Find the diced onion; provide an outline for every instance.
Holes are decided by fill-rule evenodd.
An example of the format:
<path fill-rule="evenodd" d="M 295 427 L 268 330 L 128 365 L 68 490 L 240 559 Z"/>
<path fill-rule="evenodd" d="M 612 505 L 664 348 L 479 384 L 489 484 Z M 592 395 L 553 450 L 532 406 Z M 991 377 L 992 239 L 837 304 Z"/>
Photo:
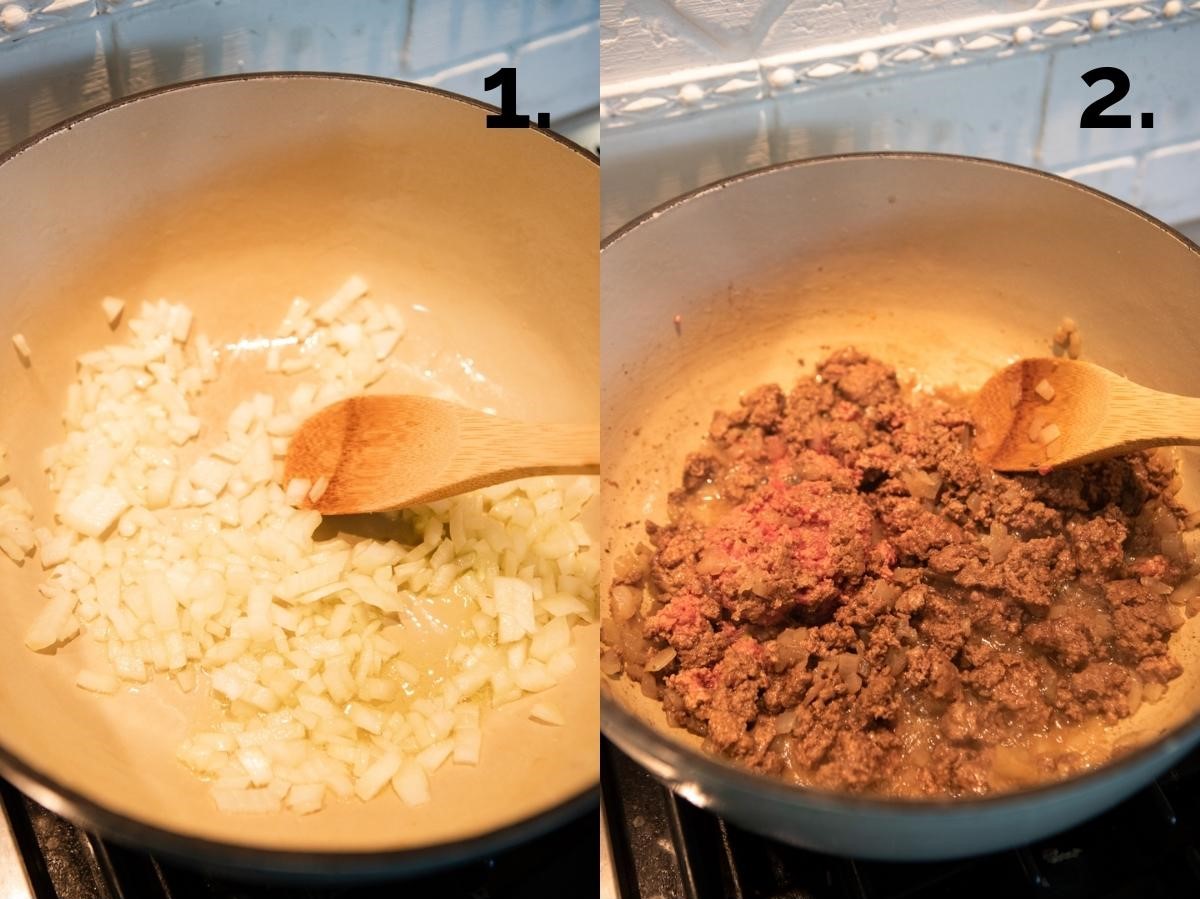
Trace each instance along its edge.
<path fill-rule="evenodd" d="M 1043 431 L 1047 424 L 1040 415 L 1034 415 L 1028 424 L 1027 437 L 1030 442 L 1040 442 L 1040 438 Z"/>
<path fill-rule="evenodd" d="M 477 765 L 480 759 L 482 740 L 482 733 L 478 727 L 460 726 L 455 728 L 454 738 L 453 753 L 452 757 L 455 764 Z"/>
<path fill-rule="evenodd" d="M 988 551 L 991 562 L 998 565 L 1003 563 L 1016 543 L 1016 539 L 1009 535 L 1008 530 L 1003 524 L 993 521 L 990 526 L 989 533 L 983 542 Z"/>
<path fill-rule="evenodd" d="M 109 326 L 115 328 L 125 307 L 125 302 L 118 298 L 109 296 L 102 299 L 100 305 L 105 318 Z"/>
<path fill-rule="evenodd" d="M 354 301 L 363 296 L 367 291 L 367 284 L 360 276 L 354 275 L 347 280 L 329 300 L 317 307 L 313 314 L 313 319 L 320 324 L 330 324 L 340 317 Z"/>
<path fill-rule="evenodd" d="M 508 577 L 496 577 L 494 583 L 495 602 L 498 615 L 500 643 L 508 643 L 520 639 L 536 629 L 533 602 L 533 590 L 529 584 L 519 579 Z"/>
<path fill-rule="evenodd" d="M 79 672 L 75 681 L 76 686 L 88 691 L 105 694 L 114 694 L 119 687 L 119 679 L 110 673 L 97 672 L 85 669 Z"/>
<path fill-rule="evenodd" d="M 312 487 L 308 492 L 307 497 L 311 503 L 315 503 L 320 500 L 327 490 L 329 483 L 329 478 L 323 475 L 315 480 Z"/>
<path fill-rule="evenodd" d="M 111 487 L 93 485 L 85 488 L 67 507 L 62 514 L 63 523 L 87 537 L 99 537 L 108 530 L 120 515 L 128 509 L 129 504 L 119 490 Z"/>
<path fill-rule="evenodd" d="M 430 773 L 435 771 L 450 758 L 454 748 L 454 743 L 450 740 L 443 740 L 426 748 L 416 756 L 416 761 Z"/>
<path fill-rule="evenodd" d="M 424 768 L 414 760 L 403 764 L 400 769 L 392 780 L 392 786 L 399 798 L 408 806 L 418 806 L 429 802 L 431 798 L 428 777 Z"/>
<path fill-rule="evenodd" d="M 900 479 L 913 497 L 930 501 L 936 500 L 942 481 L 941 477 L 916 469 L 910 469 L 900 473 Z"/>
<path fill-rule="evenodd" d="M 1051 423 L 1042 428 L 1038 435 L 1038 441 L 1044 445 L 1048 446 L 1057 440 L 1061 437 L 1061 430 L 1057 424 Z"/>
<path fill-rule="evenodd" d="M 76 685 L 96 694 L 115 694 L 123 684 L 170 678 L 186 693 L 207 676 L 218 720 L 180 745 L 177 759 L 208 781 L 216 807 L 229 813 L 316 813 L 332 798 L 370 800 L 389 783 L 407 805 L 430 802 L 429 775 L 446 764 L 478 765 L 489 722 L 479 710 L 543 692 L 532 718 L 543 723 L 563 724 L 552 691 L 577 668 L 572 627 L 595 620 L 600 555 L 579 516 L 595 493 L 594 479 L 528 479 L 401 512 L 378 521 L 383 537 L 322 536 L 321 515 L 310 507 L 328 487 L 328 477 L 280 483 L 290 434 L 318 407 L 361 392 L 385 373 L 404 333 L 404 319 L 390 307 L 365 299 L 366 283 L 354 276 L 313 313 L 304 300 L 294 300 L 276 337 L 228 345 L 228 353 L 198 332 L 190 309 L 160 299 L 127 318 L 128 341 L 82 355 L 67 396 L 65 440 L 42 454 L 58 523 L 35 528 L 32 507 L 15 487 L 0 488 L 0 549 L 19 563 L 35 550 L 41 555 L 46 600 L 24 638 L 30 649 L 46 651 L 78 636 L 106 645 L 108 665 L 78 672 Z M 201 419 L 194 406 L 210 382 L 221 380 L 224 359 L 251 342 L 263 347 L 271 379 L 306 372 L 279 400 L 264 392 L 233 402 L 222 427 Z M 111 297 L 101 304 L 111 325 L 124 313 Z"/>
<path fill-rule="evenodd" d="M 313 485 L 310 480 L 302 478 L 293 478 L 287 485 L 285 493 L 285 497 L 288 503 L 293 506 L 298 505 L 305 500 L 312 489 Z"/>
<path fill-rule="evenodd" d="M 29 649 L 37 651 L 52 647 L 59 642 L 59 634 L 63 632 L 65 626 L 70 619 L 77 601 L 76 595 L 68 592 L 61 592 L 56 595 L 43 607 L 34 623 L 25 635 L 24 642 Z"/>
<path fill-rule="evenodd" d="M 854 653 L 843 653 L 837 656 L 838 671 L 847 687 L 851 692 L 855 692 L 862 686 L 862 679 L 859 673 L 859 656 Z"/>
<path fill-rule="evenodd" d="M 389 751 L 378 759 L 359 777 L 355 786 L 356 795 L 364 801 L 372 798 L 393 778 L 400 769 L 403 759 L 401 753 L 394 751 Z"/>
<path fill-rule="evenodd" d="M 628 585 L 618 585 L 613 588 L 611 594 L 612 611 L 614 618 L 620 621 L 626 621 L 632 618 L 637 612 L 641 605 L 642 599 L 641 591 Z"/>
<path fill-rule="evenodd" d="M 25 336 L 21 333 L 17 333 L 12 336 L 11 340 L 18 357 L 22 363 L 28 365 L 31 360 L 31 348 Z"/>
<path fill-rule="evenodd" d="M 286 806 L 298 814 L 309 814 L 320 810 L 324 804 L 324 797 L 327 787 L 322 783 L 315 783 L 311 784 L 296 784 L 291 787 L 286 799 Z"/>
<path fill-rule="evenodd" d="M 530 710 L 530 719 L 554 726 L 561 726 L 565 724 L 565 719 L 558 707 L 551 703 L 545 702 L 540 702 L 533 705 Z"/>
<path fill-rule="evenodd" d="M 645 667 L 647 671 L 653 672 L 657 672 L 661 670 L 671 663 L 676 658 L 676 650 L 671 647 L 667 647 L 653 654 L 647 661 Z"/>
<path fill-rule="evenodd" d="M 779 661 L 785 665 L 803 664 L 807 662 L 810 654 L 808 647 L 808 629 L 803 627 L 785 629 L 780 632 L 776 640 L 776 650 Z"/>

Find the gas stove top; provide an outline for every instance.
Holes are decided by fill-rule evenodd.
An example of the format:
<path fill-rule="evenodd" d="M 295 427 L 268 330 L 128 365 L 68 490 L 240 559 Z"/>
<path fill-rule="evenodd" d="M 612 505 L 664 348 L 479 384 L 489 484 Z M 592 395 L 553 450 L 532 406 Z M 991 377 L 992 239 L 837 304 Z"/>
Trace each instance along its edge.
<path fill-rule="evenodd" d="M 929 864 L 880 863 L 833 857 L 791 847 L 754 835 L 678 798 L 606 741 L 602 748 L 603 797 L 611 876 L 600 895 L 620 899 L 935 899 L 1041 897 L 1048 899 L 1147 899 L 1200 896 L 1200 750 L 1130 800 L 1090 822 L 1030 846 L 971 859 Z"/>
<path fill-rule="evenodd" d="M 315 888 L 293 879 L 286 883 L 256 884 L 191 869 L 113 843 L 81 829 L 34 803 L 8 784 L 0 780 L 0 899 L 236 899 L 255 899 L 261 895 L 279 899 L 318 899 L 335 896 L 345 899 L 403 896 L 407 899 L 466 897 L 473 899 L 545 899 L 594 895 L 596 884 L 596 849 L 599 840 L 598 817 L 593 811 L 539 839 L 456 869 L 408 880 Z"/>

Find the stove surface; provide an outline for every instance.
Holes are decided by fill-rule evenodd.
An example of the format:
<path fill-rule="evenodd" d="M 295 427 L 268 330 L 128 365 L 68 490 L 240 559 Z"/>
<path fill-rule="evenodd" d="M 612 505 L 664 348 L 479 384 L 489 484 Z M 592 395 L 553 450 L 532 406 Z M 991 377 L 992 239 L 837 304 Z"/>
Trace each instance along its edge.
<path fill-rule="evenodd" d="M 543 837 L 500 854 L 458 868 L 413 879 L 372 882 L 335 888 L 306 886 L 295 880 L 279 883 L 248 883 L 190 868 L 106 841 L 85 831 L 34 803 L 6 782 L 0 781 L 0 899 L 236 899 L 270 896 L 274 899 L 363 899 L 402 895 L 407 899 L 466 897 L 473 899 L 554 899 L 595 895 L 599 830 L 598 815 L 593 811 Z"/>
<path fill-rule="evenodd" d="M 602 749 L 602 779 L 606 829 L 611 840 L 615 894 L 622 899 L 930 899 L 1045 897 L 1049 899 L 1140 899 L 1200 896 L 1200 751 L 1128 801 L 1084 825 L 1020 849 L 952 862 L 916 864 L 873 862 L 832 857 L 788 846 L 752 834 L 678 798 L 605 740 Z"/>

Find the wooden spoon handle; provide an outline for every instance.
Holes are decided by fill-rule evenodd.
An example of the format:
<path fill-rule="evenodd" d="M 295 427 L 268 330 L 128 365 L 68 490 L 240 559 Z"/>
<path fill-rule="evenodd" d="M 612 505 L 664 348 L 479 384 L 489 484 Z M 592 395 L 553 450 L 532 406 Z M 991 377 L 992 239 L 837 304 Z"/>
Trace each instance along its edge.
<path fill-rule="evenodd" d="M 600 429 L 594 425 L 555 424 L 533 429 L 535 435 L 530 441 L 530 454 L 555 461 L 546 463 L 547 473 L 598 473 L 600 468 Z M 539 445 L 537 453 L 533 451 L 533 445 Z"/>
<path fill-rule="evenodd" d="M 1155 391 L 1125 381 L 1117 381 L 1111 384 L 1108 399 L 1108 413 L 1103 430 L 1112 429 L 1109 433 L 1098 435 L 1098 441 L 1115 448 L 1115 454 L 1167 445 L 1200 445 L 1200 399 Z"/>
<path fill-rule="evenodd" d="M 1163 406 L 1161 413 L 1150 415 L 1149 430 L 1161 432 L 1162 438 L 1170 438 L 1172 442 L 1184 444 L 1200 444 L 1200 399 L 1170 394 L 1162 394 Z"/>
<path fill-rule="evenodd" d="M 478 445 L 486 446 L 489 454 L 475 460 L 480 472 L 502 470 L 509 477 L 519 477 L 556 474 L 593 474 L 599 472 L 600 432 L 596 425 L 570 424 L 538 424 L 473 416 L 461 422 L 460 446 L 477 445 L 470 431 L 480 428 Z M 495 484 L 506 478 L 497 477 Z"/>

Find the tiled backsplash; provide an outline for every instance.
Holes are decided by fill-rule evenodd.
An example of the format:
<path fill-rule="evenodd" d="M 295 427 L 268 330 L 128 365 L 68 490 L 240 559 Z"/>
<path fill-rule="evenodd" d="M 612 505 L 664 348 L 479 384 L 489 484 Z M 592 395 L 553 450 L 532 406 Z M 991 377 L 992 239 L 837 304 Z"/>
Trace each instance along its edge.
<path fill-rule="evenodd" d="M 0 149 L 86 107 L 159 84 L 220 73 L 298 69 L 357 72 L 412 79 L 494 101 L 482 88 L 483 77 L 505 63 L 519 67 L 519 109 L 562 117 L 594 106 L 600 80 L 597 39 L 604 51 L 605 232 L 678 192 L 758 165 L 826 153 L 881 149 L 910 149 L 973 154 L 1044 167 L 1091 184 L 1174 222 L 1200 219 L 1200 0 L 1007 0 L 1002 4 L 965 0 L 434 0 L 0 0 Z M 1079 113 L 1108 87 L 1086 87 L 1079 75 L 1101 64 L 1126 70 L 1133 88 L 1118 108 L 1124 112 L 1154 111 L 1154 129 L 1080 129 Z"/>
<path fill-rule="evenodd" d="M 692 69 L 743 64 L 753 60 L 808 69 L 805 63 L 842 52 L 877 50 L 876 65 L 917 63 L 943 39 L 951 42 L 935 50 L 937 56 L 950 56 L 962 48 L 969 56 L 1003 52 L 1009 44 L 1030 45 L 1048 41 L 1071 42 L 1088 33 L 1114 34 L 1153 27 L 1162 20 L 1185 18 L 1196 12 L 1195 0 L 1005 0 L 999 3 L 984 0 L 692 0 L 600 0 L 604 31 L 603 80 L 607 86 Z"/>
<path fill-rule="evenodd" d="M 13 0 L 0 0 L 0 150 L 84 108 L 157 85 L 212 75 L 249 71 L 304 70 L 353 72 L 415 80 L 498 103 L 498 96 L 483 92 L 483 77 L 503 65 L 518 66 L 518 110 L 547 111 L 556 119 L 595 107 L 599 86 L 597 39 L 597 0 Z"/>
<path fill-rule="evenodd" d="M 837 4 L 793 0 L 601 0 L 605 232 L 675 194 L 714 179 L 768 163 L 829 153 L 887 149 L 966 153 L 1037 166 L 1078 178 L 1176 223 L 1200 217 L 1200 0 L 1157 0 L 1153 2 L 925 2 L 921 0 L 848 0 Z M 1109 89 L 1107 83 L 1088 87 L 1079 76 L 1097 66 L 1117 66 L 1129 74 L 1133 88 L 1113 111 L 1134 114 L 1133 129 L 1080 129 L 1082 109 Z M 1135 127 L 1141 111 L 1154 111 L 1153 129 Z"/>

